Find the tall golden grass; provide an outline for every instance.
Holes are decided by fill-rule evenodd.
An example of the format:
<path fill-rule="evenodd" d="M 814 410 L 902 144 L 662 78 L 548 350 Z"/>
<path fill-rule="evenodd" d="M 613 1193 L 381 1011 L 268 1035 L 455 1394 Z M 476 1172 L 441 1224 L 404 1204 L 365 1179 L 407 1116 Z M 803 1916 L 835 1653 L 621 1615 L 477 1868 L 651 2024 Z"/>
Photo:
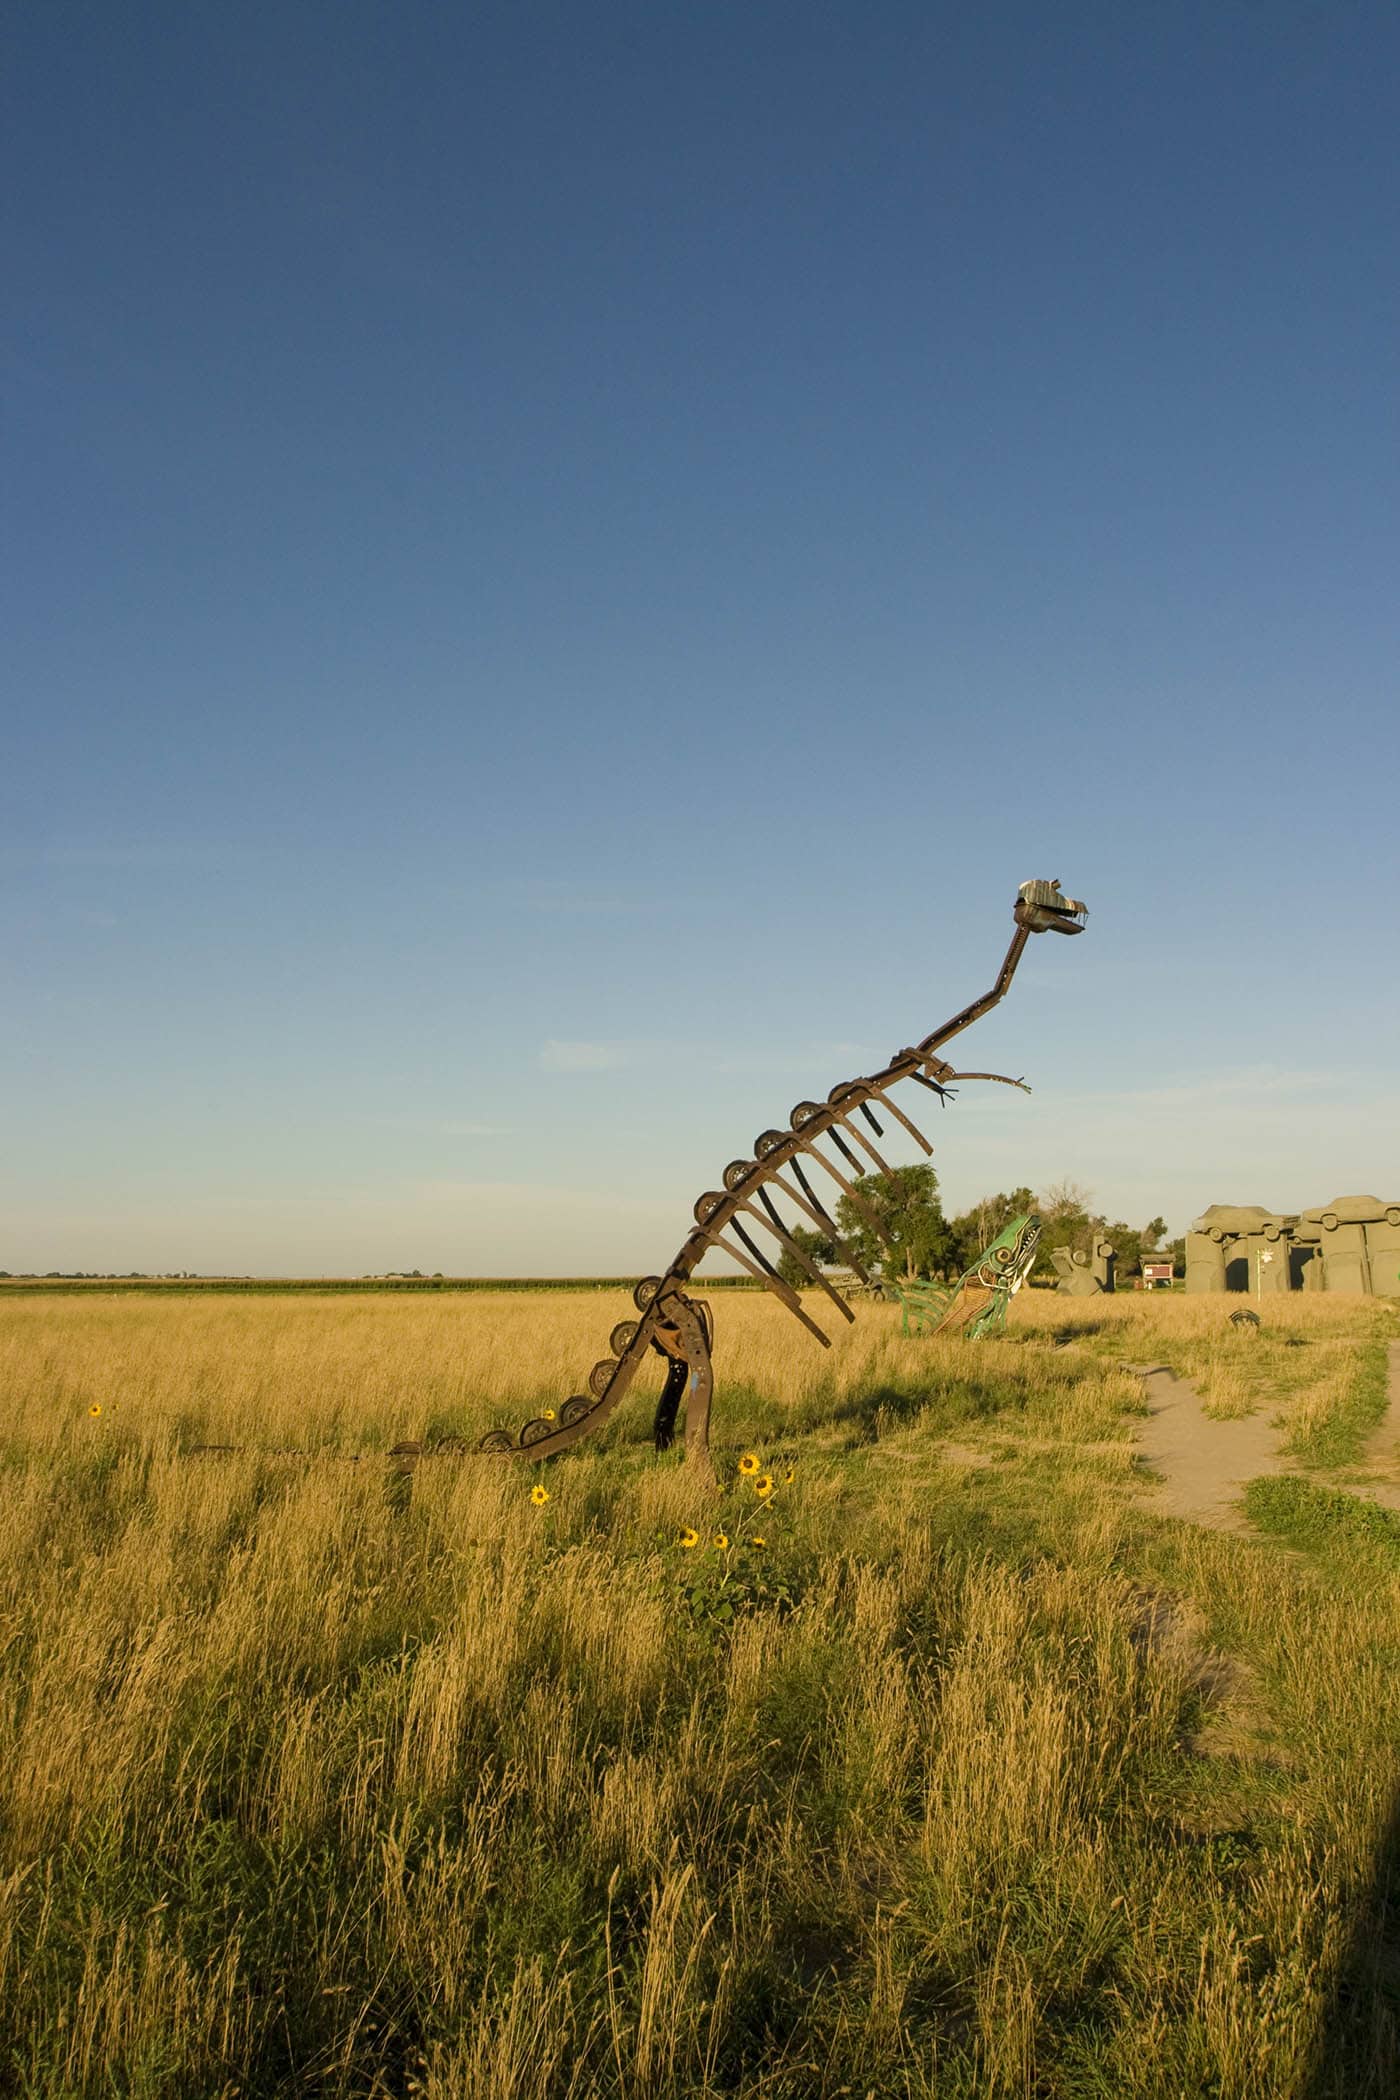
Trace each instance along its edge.
<path fill-rule="evenodd" d="M 396 1296 L 229 1298 L 70 1295 L 0 1298 L 0 1371 L 5 1381 L 7 1434 L 41 1445 L 66 1439 L 91 1405 L 101 1406 L 107 1441 L 115 1429 L 151 1451 L 200 1441 L 372 1452 L 426 1434 L 474 1436 L 492 1422 L 513 1423 L 579 1389 L 613 1325 L 634 1311 L 626 1293 L 482 1292 L 422 1299 Z M 1225 1316 L 1236 1300 L 1147 1292 L 1079 1301 L 1035 1290 L 1013 1301 L 1011 1343 L 1067 1343 L 1090 1348 L 1104 1365 L 1169 1357 L 1221 1414 L 1268 1406 L 1306 1424 L 1339 1406 L 1353 1372 L 1357 1335 L 1382 1332 L 1394 1316 L 1387 1302 L 1300 1294 L 1264 1307 L 1261 1335 L 1234 1331 Z M 959 1338 L 916 1343 L 900 1335 L 897 1310 L 868 1302 L 849 1327 L 812 1297 L 812 1310 L 829 1331 L 833 1348 L 824 1352 L 765 1294 L 735 1292 L 717 1299 L 718 1430 L 741 1434 L 755 1403 L 804 1430 L 880 1389 L 939 1382 L 930 1367 L 953 1369 L 970 1361 Z M 1041 1351 L 1025 1374 L 1039 1392 L 1058 1378 L 1067 1392 L 1083 1384 Z M 645 1374 L 613 1435 L 627 1441 L 647 1414 Z"/>
<path fill-rule="evenodd" d="M 1276 1395 L 1271 1353 L 1347 1365 L 1387 1312 L 1334 1299 L 1288 1307 L 1304 1346 L 1220 1334 L 1220 1302 L 1019 1300 L 1004 1344 L 908 1341 L 878 1305 L 823 1355 L 765 1300 L 735 1295 L 717 1306 L 719 1503 L 647 1447 L 644 1397 L 600 1441 L 548 1469 L 540 1508 L 522 1466 L 443 1457 L 406 1475 L 377 1455 L 401 1437 L 472 1433 L 575 1390 L 625 1299 L 506 1295 L 444 1299 L 18 1299 L 0 1304 L 5 1502 L 0 1538 L 0 2087 L 23 2095 L 682 2096 L 1384 2093 L 1400 2073 L 1373 1892 L 1400 1775 L 1396 1562 L 1311 1562 L 1276 1546 L 1156 1524 L 1132 1498 L 1132 1359 L 1238 1373 L 1251 1404 L 1306 1408 L 1302 1388 Z M 748 1444 L 784 1464 L 763 1510 L 734 1463 Z M 186 1456 L 200 1442 L 241 1445 L 227 1457 Z"/>

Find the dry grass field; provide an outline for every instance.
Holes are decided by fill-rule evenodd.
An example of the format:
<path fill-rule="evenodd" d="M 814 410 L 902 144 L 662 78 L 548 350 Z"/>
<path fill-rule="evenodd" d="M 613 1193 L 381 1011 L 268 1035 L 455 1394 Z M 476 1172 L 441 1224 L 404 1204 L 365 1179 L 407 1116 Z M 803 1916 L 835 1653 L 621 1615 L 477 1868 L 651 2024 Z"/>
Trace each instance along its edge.
<path fill-rule="evenodd" d="M 628 1301 L 608 1293 L 160 1299 L 93 1294 L 1 1297 L 0 2090 L 33 2100 L 319 2095 L 527 2100 L 886 2096 L 1383 2096 L 1400 2091 L 1400 1939 L 1387 1885 L 1400 1783 L 1400 1529 L 1383 1513 L 1310 1487 L 1306 1516 L 1238 1537 L 1160 1521 L 1136 1489 L 1132 1361 L 1171 1361 L 1221 1413 L 1276 1412 L 1309 1479 L 1340 1480 L 1384 1403 L 1377 1367 L 1395 1312 L 1354 1299 L 1294 1299 L 1253 1339 L 1227 1329 L 1222 1301 L 1022 1295 L 1003 1342 L 911 1341 L 877 1304 L 825 1355 L 759 1295 L 717 1299 L 716 1502 L 649 1450 L 647 1396 L 637 1394 L 598 1443 L 545 1469 L 443 1455 L 407 1472 L 382 1454 L 401 1437 L 471 1436 L 573 1393 Z M 765 1501 L 737 1468 L 750 1450 L 776 1485 Z"/>

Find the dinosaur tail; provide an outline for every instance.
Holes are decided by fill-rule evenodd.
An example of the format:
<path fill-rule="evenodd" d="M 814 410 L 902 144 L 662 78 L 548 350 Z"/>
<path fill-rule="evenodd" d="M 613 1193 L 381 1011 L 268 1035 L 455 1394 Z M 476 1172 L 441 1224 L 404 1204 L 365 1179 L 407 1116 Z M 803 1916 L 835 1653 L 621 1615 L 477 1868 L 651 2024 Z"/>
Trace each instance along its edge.
<path fill-rule="evenodd" d="M 666 1383 L 656 1408 L 653 1432 L 658 1451 L 672 1444 L 682 1402 L 687 1404 L 687 1446 L 707 1451 L 712 1323 L 708 1306 L 687 1296 L 671 1278 L 648 1277 L 636 1286 L 633 1296 L 641 1318 L 620 1322 L 610 1334 L 611 1355 L 595 1364 L 587 1382 L 590 1391 L 567 1399 L 557 1412 L 550 1410 L 525 1422 L 517 1434 L 500 1427 L 487 1432 L 478 1447 L 483 1453 L 535 1461 L 556 1455 L 602 1427 L 625 1398 L 641 1361 L 653 1349 L 668 1360 Z"/>

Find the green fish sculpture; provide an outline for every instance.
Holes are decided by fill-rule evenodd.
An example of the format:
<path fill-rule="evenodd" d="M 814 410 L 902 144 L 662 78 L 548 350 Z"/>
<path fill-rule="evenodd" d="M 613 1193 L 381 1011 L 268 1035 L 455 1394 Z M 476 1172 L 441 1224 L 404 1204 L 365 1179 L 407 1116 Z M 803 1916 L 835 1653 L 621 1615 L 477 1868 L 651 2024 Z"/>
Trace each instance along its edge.
<path fill-rule="evenodd" d="M 918 1278 L 904 1283 L 882 1278 L 882 1290 L 902 1305 L 902 1331 L 906 1334 L 932 1334 L 961 1327 L 968 1339 L 979 1339 L 1004 1332 L 1009 1303 L 1031 1272 L 1040 1244 L 1042 1227 L 1040 1217 L 1034 1211 L 1012 1219 L 957 1281 L 948 1285 Z"/>

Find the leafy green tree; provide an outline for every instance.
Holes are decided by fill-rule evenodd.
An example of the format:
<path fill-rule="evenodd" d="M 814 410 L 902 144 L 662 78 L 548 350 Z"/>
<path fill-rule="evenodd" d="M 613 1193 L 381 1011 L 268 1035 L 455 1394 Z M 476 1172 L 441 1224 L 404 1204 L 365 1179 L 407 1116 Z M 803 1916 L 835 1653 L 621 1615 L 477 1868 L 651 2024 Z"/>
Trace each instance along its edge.
<path fill-rule="evenodd" d="M 1184 1240 L 1166 1242 L 1166 1221 L 1158 1215 L 1138 1230 L 1121 1220 L 1110 1222 L 1095 1208 L 1090 1191 L 1066 1179 L 1037 1195 L 1026 1185 L 985 1196 L 951 1221 L 943 1215 L 934 1168 L 923 1164 L 895 1169 L 892 1184 L 875 1175 L 862 1176 L 854 1185 L 866 1209 L 878 1219 L 896 1252 L 891 1259 L 864 1213 L 849 1197 L 842 1197 L 836 1214 L 842 1237 L 866 1267 L 908 1281 L 917 1276 L 953 1278 L 965 1272 L 1013 1218 L 1037 1211 L 1042 1220 L 1042 1240 L 1034 1274 L 1053 1278 L 1052 1249 L 1062 1246 L 1088 1253 L 1097 1239 L 1107 1237 L 1116 1249 L 1119 1274 L 1126 1277 L 1140 1273 L 1143 1259 L 1172 1257 L 1179 1268 L 1184 1266 Z M 790 1227 L 790 1237 L 814 1262 L 828 1264 L 841 1260 L 839 1249 L 822 1234 L 800 1227 Z M 775 1262 L 782 1278 L 797 1288 L 811 1280 L 791 1254 L 781 1253 Z"/>
<path fill-rule="evenodd" d="M 1140 1273 L 1142 1235 L 1122 1220 L 1104 1223 L 1102 1232 L 1115 1249 L 1117 1274 L 1121 1279 Z"/>
<path fill-rule="evenodd" d="M 956 1262 L 957 1243 L 938 1196 L 937 1175 L 931 1166 L 920 1164 L 894 1169 L 889 1179 L 873 1175 L 861 1176 L 854 1185 L 863 1209 L 843 1194 L 836 1218 L 845 1239 L 867 1268 L 911 1280 L 918 1276 L 945 1276 Z M 894 1253 L 888 1255 L 866 1214 L 878 1220 Z"/>
<path fill-rule="evenodd" d="M 790 1238 L 810 1259 L 819 1265 L 835 1261 L 838 1255 L 831 1241 L 816 1231 L 797 1226 L 788 1228 Z M 811 1283 L 810 1273 L 789 1253 L 780 1249 L 776 1265 L 780 1277 L 795 1289 Z"/>

